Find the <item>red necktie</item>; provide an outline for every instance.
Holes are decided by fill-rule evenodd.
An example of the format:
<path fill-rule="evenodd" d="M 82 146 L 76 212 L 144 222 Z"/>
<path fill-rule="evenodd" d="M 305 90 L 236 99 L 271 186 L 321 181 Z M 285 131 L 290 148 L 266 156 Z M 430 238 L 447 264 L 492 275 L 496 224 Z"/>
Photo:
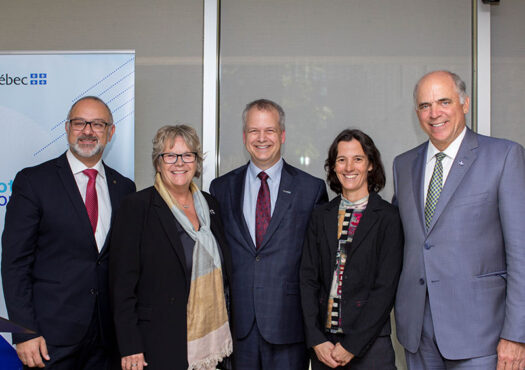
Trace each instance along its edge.
<path fill-rule="evenodd" d="M 98 173 L 96 169 L 87 169 L 82 172 L 89 178 L 86 190 L 85 204 L 92 227 L 94 234 L 97 226 L 98 216 L 98 199 L 96 189 L 96 177 Z"/>
<path fill-rule="evenodd" d="M 271 209 L 270 194 L 269 187 L 267 183 L 268 175 L 263 171 L 257 174 L 261 181 L 261 185 L 258 194 L 256 208 L 256 249 L 258 249 L 262 243 L 264 235 L 270 222 L 271 216 Z"/>

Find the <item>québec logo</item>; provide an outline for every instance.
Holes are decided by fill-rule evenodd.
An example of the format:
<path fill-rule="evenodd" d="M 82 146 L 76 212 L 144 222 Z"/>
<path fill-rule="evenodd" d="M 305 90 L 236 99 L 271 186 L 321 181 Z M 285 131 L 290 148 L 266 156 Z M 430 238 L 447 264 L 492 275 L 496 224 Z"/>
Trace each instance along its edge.
<path fill-rule="evenodd" d="M 27 75 L 13 75 L 8 73 L 0 74 L 0 86 L 36 86 L 47 85 L 48 75 L 47 73 L 40 72 L 38 73 L 30 73 Z"/>
<path fill-rule="evenodd" d="M 30 76 L 30 84 L 33 85 L 46 85 L 47 83 L 47 73 L 31 73 Z"/>

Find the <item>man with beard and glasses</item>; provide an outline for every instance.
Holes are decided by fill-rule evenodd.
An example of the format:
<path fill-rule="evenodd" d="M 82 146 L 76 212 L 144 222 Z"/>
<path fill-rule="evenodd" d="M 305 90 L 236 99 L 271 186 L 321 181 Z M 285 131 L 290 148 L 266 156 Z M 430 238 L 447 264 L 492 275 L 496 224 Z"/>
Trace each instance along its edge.
<path fill-rule="evenodd" d="M 118 361 L 107 295 L 107 270 L 108 252 L 107 241 L 112 219 L 124 196 L 135 191 L 134 183 L 103 163 L 101 158 L 105 147 L 115 132 L 111 111 L 100 98 L 89 96 L 80 99 L 71 106 L 65 126 L 70 150 L 60 156 L 37 166 L 24 169 L 17 174 L 12 186 L 12 194 L 6 210 L 5 226 L 2 238 L 2 274 L 4 294 L 10 319 L 32 330 L 35 334 L 14 334 L 13 338 L 19 358 L 26 367 L 45 367 L 51 369 L 106 369 Z"/>

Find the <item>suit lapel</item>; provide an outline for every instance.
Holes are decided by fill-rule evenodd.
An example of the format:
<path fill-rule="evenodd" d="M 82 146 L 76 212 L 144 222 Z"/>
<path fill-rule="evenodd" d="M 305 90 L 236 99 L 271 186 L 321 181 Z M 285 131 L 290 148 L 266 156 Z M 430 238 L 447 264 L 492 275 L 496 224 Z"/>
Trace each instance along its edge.
<path fill-rule="evenodd" d="M 465 175 L 476 159 L 477 155 L 473 149 L 478 147 L 477 135 L 468 129 L 458 151 L 439 197 L 431 223 L 429 226 L 428 233 L 430 233 L 440 216 L 443 212 Z"/>
<path fill-rule="evenodd" d="M 113 225 L 114 219 L 122 198 L 121 194 L 118 190 L 117 179 L 113 170 L 109 167 L 102 163 L 104 167 L 107 185 L 112 209 L 111 210 L 111 215 L 110 228 L 103 246 L 99 254 L 101 257 L 107 249 L 107 245 L 109 244 L 109 238 L 111 230 L 111 225 Z"/>
<path fill-rule="evenodd" d="M 243 207 L 245 180 L 248 165 L 243 166 L 234 175 L 231 180 L 231 202 L 232 216 L 235 220 L 240 232 L 246 243 L 242 243 L 243 246 L 246 246 L 249 251 L 255 254 L 255 246 L 251 237 L 246 221 L 244 217 Z"/>
<path fill-rule="evenodd" d="M 424 193 L 424 179 L 428 141 L 425 144 L 421 145 L 413 162 L 412 169 L 412 178 L 413 192 L 414 200 L 419 217 L 418 218 L 420 221 L 420 225 L 424 231 L 425 229 L 424 208 L 425 204 Z"/>
<path fill-rule="evenodd" d="M 58 175 L 63 184 L 65 190 L 79 218 L 81 227 L 85 238 L 91 238 L 96 247 L 96 243 L 87 211 L 73 174 L 70 167 L 65 153 L 56 159 Z M 98 251 L 95 246 L 92 251 L 98 253 Z"/>
<path fill-rule="evenodd" d="M 106 180 L 112 208 L 111 221 L 112 226 L 116 212 L 114 210 L 118 209 L 121 199 L 121 194 L 118 190 L 117 181 L 114 171 L 103 163 L 106 177 Z"/>
<path fill-rule="evenodd" d="M 220 220 L 216 219 L 220 216 L 217 209 L 213 209 L 211 203 L 207 201 L 210 211 L 210 228 L 216 240 L 218 247 L 221 251 L 223 259 L 223 264 L 222 268 L 223 274 L 226 274 L 228 281 L 231 281 L 231 265 L 230 263 L 231 259 L 231 255 L 230 251 L 227 247 L 226 241 L 224 239 L 224 230 L 219 226 Z"/>
<path fill-rule="evenodd" d="M 270 223 L 264 236 L 263 241 L 259 249 L 260 250 L 265 247 L 266 244 L 278 227 L 287 210 L 290 206 L 295 194 L 294 188 L 296 190 L 295 181 L 295 177 L 290 166 L 283 160 L 283 168 L 281 173 L 281 177 L 275 208 L 271 218 Z"/>
<path fill-rule="evenodd" d="M 330 266 L 334 266 L 336 254 L 339 242 L 337 235 L 338 227 L 338 213 L 340 201 L 341 199 L 339 195 L 331 201 L 326 209 L 326 214 L 323 218 L 323 225 L 325 234 L 327 239 L 327 243 L 329 247 L 330 259 Z"/>
<path fill-rule="evenodd" d="M 177 234 L 177 227 L 175 217 L 165 202 L 156 190 L 153 187 L 152 192 L 152 201 L 153 207 L 159 218 L 160 224 L 164 231 L 185 273 L 185 277 L 188 275 L 185 256 L 181 241 Z M 186 286 L 189 286 L 189 282 L 186 280 Z"/>

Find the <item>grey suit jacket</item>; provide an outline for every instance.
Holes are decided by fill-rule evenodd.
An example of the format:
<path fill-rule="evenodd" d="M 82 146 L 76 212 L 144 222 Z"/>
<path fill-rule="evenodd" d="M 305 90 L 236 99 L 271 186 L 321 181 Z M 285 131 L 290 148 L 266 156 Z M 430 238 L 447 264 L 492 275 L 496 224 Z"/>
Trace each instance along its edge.
<path fill-rule="evenodd" d="M 444 185 L 429 230 L 424 229 L 424 169 L 428 142 L 398 156 L 394 162 L 394 202 L 398 204 L 405 235 L 404 263 L 396 299 L 395 310 L 398 340 L 409 352 L 418 350 L 422 326 L 425 298 L 427 290 L 433 319 L 437 344 L 443 356 L 449 359 L 460 359 L 495 354 L 499 337 L 525 343 L 525 153 L 522 146 L 510 141 L 481 136 L 468 129 Z"/>

